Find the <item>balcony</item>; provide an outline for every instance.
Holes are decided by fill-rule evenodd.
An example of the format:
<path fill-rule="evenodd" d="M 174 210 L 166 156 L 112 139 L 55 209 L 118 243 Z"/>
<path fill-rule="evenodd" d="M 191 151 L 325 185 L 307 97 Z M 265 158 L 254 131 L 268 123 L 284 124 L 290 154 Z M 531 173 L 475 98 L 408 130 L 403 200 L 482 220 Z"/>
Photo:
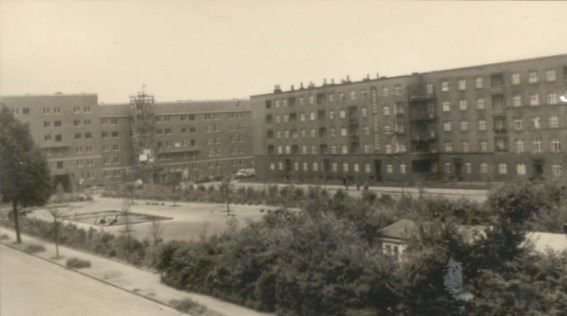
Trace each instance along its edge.
<path fill-rule="evenodd" d="M 174 153 L 193 152 L 197 152 L 201 149 L 200 148 L 199 146 L 187 146 L 185 147 L 163 147 L 158 150 L 160 154 L 161 153 Z"/>
<path fill-rule="evenodd" d="M 413 121 L 418 121 L 435 120 L 437 117 L 435 112 L 427 111 L 410 111 L 410 120 Z"/>
<path fill-rule="evenodd" d="M 66 148 L 71 147 L 71 142 L 69 141 L 58 141 L 50 140 L 42 143 L 40 146 L 41 149 L 56 148 Z"/>

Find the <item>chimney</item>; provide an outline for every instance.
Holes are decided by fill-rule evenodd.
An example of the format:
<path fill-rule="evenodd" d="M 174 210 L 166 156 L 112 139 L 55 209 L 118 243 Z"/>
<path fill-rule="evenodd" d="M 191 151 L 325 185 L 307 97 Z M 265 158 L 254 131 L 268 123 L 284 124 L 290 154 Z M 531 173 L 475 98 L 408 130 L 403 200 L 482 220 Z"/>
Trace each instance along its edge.
<path fill-rule="evenodd" d="M 327 80 L 325 77 L 323 80 L 323 85 L 326 86 L 327 84 Z"/>
<path fill-rule="evenodd" d="M 300 90 L 303 90 L 304 88 L 303 82 L 301 82 L 300 85 Z"/>
<path fill-rule="evenodd" d="M 350 82 L 351 80 L 350 81 L 350 77 L 348 74 L 346 77 L 346 82 Z"/>
<path fill-rule="evenodd" d="M 281 88 L 279 84 L 276 84 L 274 88 L 274 93 L 280 93 L 282 92 Z"/>
<path fill-rule="evenodd" d="M 376 79 L 380 79 L 380 76 L 378 72 L 376 74 Z"/>
<path fill-rule="evenodd" d="M 313 82 L 311 81 L 310 81 L 308 86 L 309 88 L 313 88 L 315 86 Z"/>
<path fill-rule="evenodd" d="M 334 78 L 331 79 L 331 84 L 334 85 L 335 83 Z"/>
<path fill-rule="evenodd" d="M 291 86 L 290 90 L 293 91 L 295 90 L 294 85 L 291 85 Z"/>

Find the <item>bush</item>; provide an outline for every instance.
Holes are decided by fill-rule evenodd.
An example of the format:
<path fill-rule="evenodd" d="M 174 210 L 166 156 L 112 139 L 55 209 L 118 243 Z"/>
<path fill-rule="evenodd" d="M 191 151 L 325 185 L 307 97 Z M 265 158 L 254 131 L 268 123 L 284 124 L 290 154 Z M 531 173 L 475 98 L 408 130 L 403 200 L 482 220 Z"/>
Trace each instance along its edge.
<path fill-rule="evenodd" d="M 180 312 L 185 313 L 192 315 L 199 316 L 220 316 L 222 315 L 209 310 L 204 306 L 200 305 L 189 298 L 186 298 L 181 300 L 171 300 L 170 305 Z"/>
<path fill-rule="evenodd" d="M 28 253 L 29 254 L 33 254 L 41 252 L 43 252 L 46 250 L 44 246 L 40 244 L 29 244 L 24 247 L 24 252 Z"/>
<path fill-rule="evenodd" d="M 79 269 L 92 267 L 90 261 L 82 259 L 75 257 L 71 258 L 69 258 L 66 262 L 66 267 L 70 269 Z"/>
<path fill-rule="evenodd" d="M 6 234 L 1 234 L 0 236 L 0 240 L 7 240 L 11 238 Z"/>

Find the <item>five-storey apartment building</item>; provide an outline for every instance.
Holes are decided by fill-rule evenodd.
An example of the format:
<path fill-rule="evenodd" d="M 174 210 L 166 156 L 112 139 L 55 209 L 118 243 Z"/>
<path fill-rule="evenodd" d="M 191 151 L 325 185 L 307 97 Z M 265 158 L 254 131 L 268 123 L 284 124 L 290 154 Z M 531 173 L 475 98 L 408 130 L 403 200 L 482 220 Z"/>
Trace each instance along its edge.
<path fill-rule="evenodd" d="M 286 91 L 276 88 L 273 93 L 253 96 L 251 100 L 258 138 L 254 145 L 257 171 L 265 179 L 298 181 L 333 180 L 347 179 L 358 182 L 403 181 L 496 181 L 561 175 L 567 163 L 567 55 L 555 56 L 393 77 L 366 78 L 358 82 L 324 83 L 321 87 L 312 85 Z"/>
<path fill-rule="evenodd" d="M 11 109 L 18 119 L 29 124 L 32 137 L 45 154 L 55 183 L 60 183 L 68 190 L 82 186 L 96 185 L 119 181 L 132 181 L 137 176 L 133 171 L 133 166 L 139 157 L 134 149 L 132 104 L 99 105 L 96 94 L 65 95 L 59 93 L 52 95 L 0 96 L 0 104 Z M 251 113 L 248 100 L 231 100 L 227 101 L 188 101 L 152 103 L 152 121 L 138 128 L 152 130 L 152 146 L 154 150 L 152 161 L 155 181 L 163 180 L 167 175 L 174 175 L 181 180 L 194 180 L 232 175 L 239 169 L 253 167 L 252 145 Z"/>

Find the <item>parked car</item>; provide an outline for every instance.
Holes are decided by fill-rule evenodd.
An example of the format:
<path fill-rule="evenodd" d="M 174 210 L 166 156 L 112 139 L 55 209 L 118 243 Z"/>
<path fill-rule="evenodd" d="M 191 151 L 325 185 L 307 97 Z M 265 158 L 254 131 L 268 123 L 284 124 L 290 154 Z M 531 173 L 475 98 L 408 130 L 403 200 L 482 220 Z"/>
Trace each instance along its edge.
<path fill-rule="evenodd" d="M 235 177 L 238 178 L 246 178 L 253 177 L 256 175 L 255 170 L 254 168 L 249 168 L 245 169 L 241 169 L 236 172 Z"/>

